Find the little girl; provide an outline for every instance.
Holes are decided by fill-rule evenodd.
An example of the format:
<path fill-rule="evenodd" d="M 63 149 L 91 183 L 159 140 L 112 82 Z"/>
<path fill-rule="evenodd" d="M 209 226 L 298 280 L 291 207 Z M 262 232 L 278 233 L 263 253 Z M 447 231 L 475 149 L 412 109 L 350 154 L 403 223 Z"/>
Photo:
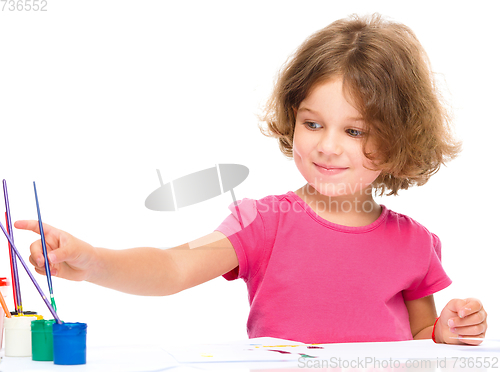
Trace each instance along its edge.
<path fill-rule="evenodd" d="M 269 336 L 310 343 L 389 341 L 432 338 L 435 342 L 478 345 L 485 334 L 487 315 L 480 301 L 472 298 L 450 300 L 437 319 L 433 294 L 452 283 L 441 266 L 441 246 L 439 238 L 414 220 L 376 203 L 372 194 L 394 194 L 413 185 L 424 185 L 443 163 L 457 156 L 460 146 L 451 136 L 446 115 L 436 91 L 425 52 L 411 30 L 404 25 L 388 22 L 377 15 L 365 18 L 353 17 L 335 22 L 308 38 L 281 71 L 266 111 L 264 134 L 277 138 L 282 152 L 293 159 L 307 183 L 298 190 L 257 200 L 246 199 L 231 207 L 232 214 L 212 233 L 198 240 L 172 249 L 138 248 L 117 251 L 94 247 L 54 227 L 44 225 L 52 274 L 69 280 L 84 280 L 128 293 L 146 295 L 171 295 L 222 275 L 228 280 L 242 278 L 248 286 L 250 311 L 247 327 L 249 337 Z M 40 240 L 31 245 L 31 262 L 38 273 L 45 274 Z M 15 227 L 39 233 L 37 221 L 17 221 Z"/>

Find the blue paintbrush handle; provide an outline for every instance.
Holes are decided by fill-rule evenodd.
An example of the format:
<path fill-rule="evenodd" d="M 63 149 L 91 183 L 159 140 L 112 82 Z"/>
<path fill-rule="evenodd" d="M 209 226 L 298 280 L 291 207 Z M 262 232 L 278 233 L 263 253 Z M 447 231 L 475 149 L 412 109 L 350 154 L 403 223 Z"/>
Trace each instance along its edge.
<path fill-rule="evenodd" d="M 38 216 L 38 220 L 40 233 L 45 264 L 45 268 L 48 284 L 50 294 L 53 295 L 53 291 L 51 277 L 50 266 L 47 255 L 47 251 L 43 227 L 39 205 L 37 194 L 36 185 L 34 181 L 33 183 L 37 209 Z"/>

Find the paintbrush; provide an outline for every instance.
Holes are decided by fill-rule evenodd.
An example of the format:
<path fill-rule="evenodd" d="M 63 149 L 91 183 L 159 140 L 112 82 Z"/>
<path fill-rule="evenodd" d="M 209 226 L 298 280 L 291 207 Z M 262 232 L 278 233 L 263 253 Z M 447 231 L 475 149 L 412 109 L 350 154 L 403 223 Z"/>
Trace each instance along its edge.
<path fill-rule="evenodd" d="M 49 261 L 47 255 L 47 251 L 43 227 L 37 194 L 36 184 L 33 181 L 37 210 L 38 216 L 38 220 L 40 233 L 45 264 L 45 268 L 48 284 L 51 302 L 53 308 L 57 311 L 57 309 L 53 293 L 53 288 L 52 284 L 50 266 Z"/>

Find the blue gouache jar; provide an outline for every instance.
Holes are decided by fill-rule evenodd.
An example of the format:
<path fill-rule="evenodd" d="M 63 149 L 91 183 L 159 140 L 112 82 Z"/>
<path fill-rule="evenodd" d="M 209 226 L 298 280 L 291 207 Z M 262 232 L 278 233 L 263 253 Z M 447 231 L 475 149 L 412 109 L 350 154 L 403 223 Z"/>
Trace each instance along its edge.
<path fill-rule="evenodd" d="M 54 323 L 53 328 L 53 342 L 54 364 L 63 365 L 71 365 L 86 364 L 86 345 L 87 323 L 64 323 L 62 324 Z"/>

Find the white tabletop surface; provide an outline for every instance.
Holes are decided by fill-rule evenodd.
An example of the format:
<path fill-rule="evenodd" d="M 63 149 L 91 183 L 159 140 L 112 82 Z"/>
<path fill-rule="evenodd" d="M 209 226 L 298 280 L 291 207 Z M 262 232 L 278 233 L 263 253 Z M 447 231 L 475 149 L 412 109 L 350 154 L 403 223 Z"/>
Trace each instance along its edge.
<path fill-rule="evenodd" d="M 203 370 L 226 371 L 281 371 L 300 370 L 323 371 L 415 371 L 500 371 L 500 342 L 486 341 L 481 346 L 465 346 L 434 344 L 431 340 L 418 340 L 416 341 L 369 343 L 326 344 L 322 350 L 310 349 L 309 354 L 320 355 L 317 359 L 302 358 L 298 355 L 283 355 L 283 360 L 259 362 L 249 360 L 238 362 L 189 362 L 185 359 L 192 356 L 194 361 L 199 353 L 199 345 L 156 345 L 93 347 L 87 347 L 87 364 L 76 366 L 63 366 L 55 365 L 51 362 L 35 362 L 29 357 L 3 357 L 0 366 L 0 372 L 31 371 L 107 371 L 139 372 L 156 371 L 198 371 Z M 261 338 L 233 342 L 223 345 L 205 345 L 206 350 L 218 352 L 217 350 L 231 353 L 236 348 L 247 349 L 262 340 L 262 345 L 271 343 L 271 339 Z M 282 353 L 268 353 L 276 356 Z M 273 345 L 283 344 L 274 341 Z M 182 361 L 177 361 L 174 355 Z"/>

